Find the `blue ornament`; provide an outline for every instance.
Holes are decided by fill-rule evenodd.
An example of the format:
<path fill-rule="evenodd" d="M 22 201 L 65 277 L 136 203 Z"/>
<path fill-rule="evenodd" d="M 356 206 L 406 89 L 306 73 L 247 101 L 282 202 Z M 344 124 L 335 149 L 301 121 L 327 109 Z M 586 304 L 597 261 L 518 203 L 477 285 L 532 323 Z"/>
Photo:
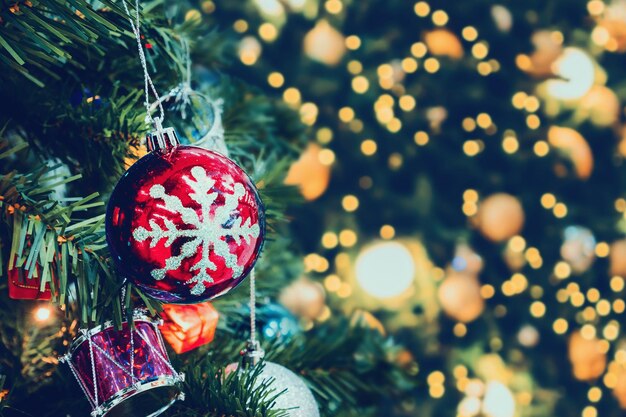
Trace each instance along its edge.
<path fill-rule="evenodd" d="M 464 258 L 460 256 L 455 256 L 452 261 L 451 264 L 452 268 L 460 272 L 464 270 L 467 266 L 467 260 Z"/>
<path fill-rule="evenodd" d="M 288 340 L 297 334 L 301 332 L 301 328 L 296 318 L 285 308 L 275 303 L 271 303 L 263 306 L 257 309 L 257 322 L 263 339 L 268 340 L 280 339 L 281 340 Z"/>
<path fill-rule="evenodd" d="M 589 269 L 595 259 L 595 252 L 596 240 L 591 230 L 585 227 L 575 225 L 565 227 L 564 234 L 564 240 L 561 249 L 561 255 L 564 260 L 567 261 L 574 273 L 579 274 L 584 272 Z"/>

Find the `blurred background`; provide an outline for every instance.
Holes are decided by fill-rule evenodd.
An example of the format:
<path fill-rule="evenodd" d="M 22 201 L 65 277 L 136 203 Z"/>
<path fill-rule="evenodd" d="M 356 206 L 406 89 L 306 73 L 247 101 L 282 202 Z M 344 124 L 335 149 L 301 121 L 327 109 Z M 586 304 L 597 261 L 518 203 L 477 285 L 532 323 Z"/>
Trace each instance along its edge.
<path fill-rule="evenodd" d="M 329 307 L 304 311 L 298 297 L 286 306 L 308 319 L 321 322 L 337 312 L 361 310 L 366 322 L 403 347 L 395 359 L 418 385 L 401 399 L 382 403 L 376 415 L 487 417 L 542 416 L 620 416 L 626 408 L 626 349 L 622 335 L 626 265 L 624 165 L 626 138 L 624 123 L 626 28 L 626 2 L 621 0 L 461 1 L 256 0 L 202 3 L 202 10 L 240 35 L 238 73 L 297 110 L 303 123 L 309 126 L 310 142 L 300 160 L 291 166 L 286 182 L 297 186 L 308 203 L 290 210 L 292 231 L 305 255 L 303 261 L 310 279 L 323 285 Z"/>

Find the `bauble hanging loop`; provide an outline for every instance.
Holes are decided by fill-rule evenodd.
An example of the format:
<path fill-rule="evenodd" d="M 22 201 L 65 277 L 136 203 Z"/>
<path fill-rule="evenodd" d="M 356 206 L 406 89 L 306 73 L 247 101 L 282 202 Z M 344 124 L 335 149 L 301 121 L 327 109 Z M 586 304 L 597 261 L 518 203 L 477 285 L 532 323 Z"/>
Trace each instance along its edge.
<path fill-rule="evenodd" d="M 156 130 L 149 133 L 146 137 L 146 143 L 148 151 L 152 152 L 158 150 L 162 151 L 166 151 L 180 145 L 180 142 L 176 133 L 173 128 L 168 128 L 164 129 L 160 126 Z"/>

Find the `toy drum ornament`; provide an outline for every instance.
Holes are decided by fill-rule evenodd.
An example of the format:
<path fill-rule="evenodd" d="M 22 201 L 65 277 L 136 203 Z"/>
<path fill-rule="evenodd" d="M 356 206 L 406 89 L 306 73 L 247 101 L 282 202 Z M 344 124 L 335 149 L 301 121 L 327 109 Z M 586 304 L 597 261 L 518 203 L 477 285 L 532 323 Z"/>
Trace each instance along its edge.
<path fill-rule="evenodd" d="M 171 365 L 156 323 L 141 312 L 134 312 L 134 327 L 130 332 L 128 323 L 124 321 L 122 330 L 116 330 L 110 322 L 89 330 L 81 330 L 81 335 L 75 339 L 68 353 L 59 360 L 67 364 L 90 403 L 93 409 L 91 417 L 131 417 L 144 416 L 151 417 L 160 415 L 178 399 L 185 399 L 180 387 L 184 379 L 184 375 L 177 372 Z"/>

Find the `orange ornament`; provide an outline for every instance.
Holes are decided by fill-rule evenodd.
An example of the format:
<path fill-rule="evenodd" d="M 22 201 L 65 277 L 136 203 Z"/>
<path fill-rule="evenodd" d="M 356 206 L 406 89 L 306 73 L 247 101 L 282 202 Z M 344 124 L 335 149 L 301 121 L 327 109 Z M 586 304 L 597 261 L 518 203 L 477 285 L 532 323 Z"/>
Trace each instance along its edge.
<path fill-rule="evenodd" d="M 480 232 L 488 239 L 495 242 L 500 242 L 510 238 L 516 235 L 522 230 L 525 220 L 525 216 L 522 205 L 517 198 L 509 194 L 503 193 L 498 193 L 488 196 L 479 206 L 477 219 Z"/>
<path fill-rule="evenodd" d="M 620 19 L 614 19 L 608 18 L 599 22 L 599 27 L 603 28 L 609 36 L 604 48 L 617 52 L 626 52 L 626 22 Z"/>
<path fill-rule="evenodd" d="M 594 162 L 593 155 L 590 147 L 582 135 L 572 128 L 553 126 L 548 131 L 548 139 L 550 144 L 561 151 L 565 155 L 569 158 L 574 166 L 577 176 L 583 180 L 589 178 L 593 170 Z"/>
<path fill-rule="evenodd" d="M 211 342 L 213 340 L 219 317 L 217 310 L 208 302 L 189 305 L 175 305 L 171 304 L 163 305 L 163 311 L 161 315 L 164 321 L 160 328 L 161 333 L 176 353 L 184 353 Z"/>
<path fill-rule="evenodd" d="M 458 37 L 452 32 L 446 29 L 435 29 L 425 33 L 424 37 L 424 41 L 426 44 L 429 51 L 432 55 L 447 56 L 453 59 L 459 59 L 463 57 L 464 53 L 463 47 Z"/>
<path fill-rule="evenodd" d="M 626 410 L 626 370 L 623 365 L 620 365 L 616 363 L 612 363 L 610 367 L 610 371 L 616 374 L 616 380 L 615 385 L 613 388 L 613 395 L 617 400 L 619 405 L 622 410 Z"/>
<path fill-rule="evenodd" d="M 578 330 L 570 336 L 568 348 L 568 353 L 569 359 L 572 364 L 574 377 L 579 380 L 584 381 L 591 381 L 599 377 L 603 374 L 607 364 L 606 354 L 602 347 L 602 342 L 596 338 L 588 339 L 584 338 Z"/>
<path fill-rule="evenodd" d="M 299 186 L 301 193 L 305 199 L 309 201 L 314 200 L 321 196 L 325 191 L 329 183 L 331 172 L 330 166 L 322 163 L 319 158 L 321 147 L 314 143 L 310 143 L 299 159 L 290 168 L 284 182 L 287 185 L 294 185 Z"/>
<path fill-rule="evenodd" d="M 481 315 L 485 306 L 484 300 L 480 293 L 480 284 L 476 276 L 451 271 L 439 288 L 438 293 L 438 297 L 443 310 L 448 316 L 461 322 L 467 323 L 473 321 Z"/>
<path fill-rule="evenodd" d="M 612 276 L 619 276 L 626 277 L 626 239 L 614 241 L 611 245 L 609 259 L 609 274 Z"/>
<path fill-rule="evenodd" d="M 312 59 L 330 66 L 337 65 L 342 59 L 346 52 L 345 39 L 342 33 L 336 29 L 326 20 L 322 19 L 305 35 L 304 40 L 303 48 L 307 56 Z"/>
<path fill-rule="evenodd" d="M 313 320 L 320 316 L 324 309 L 326 294 L 322 285 L 306 278 L 301 278 L 291 284 L 282 290 L 279 299 L 280 303 L 288 309 L 295 316 Z"/>
<path fill-rule="evenodd" d="M 542 30 L 534 33 L 530 39 L 535 47 L 535 51 L 530 55 L 530 65 L 526 68 L 523 69 L 534 77 L 541 78 L 545 78 L 554 76 L 552 65 L 562 53 L 562 40 L 555 38 L 552 31 Z"/>
<path fill-rule="evenodd" d="M 619 99 L 614 91 L 605 86 L 597 85 L 591 88 L 583 97 L 578 108 L 577 112 L 583 116 L 589 118 L 591 122 L 598 126 L 611 126 L 618 120 L 621 106 Z"/>

